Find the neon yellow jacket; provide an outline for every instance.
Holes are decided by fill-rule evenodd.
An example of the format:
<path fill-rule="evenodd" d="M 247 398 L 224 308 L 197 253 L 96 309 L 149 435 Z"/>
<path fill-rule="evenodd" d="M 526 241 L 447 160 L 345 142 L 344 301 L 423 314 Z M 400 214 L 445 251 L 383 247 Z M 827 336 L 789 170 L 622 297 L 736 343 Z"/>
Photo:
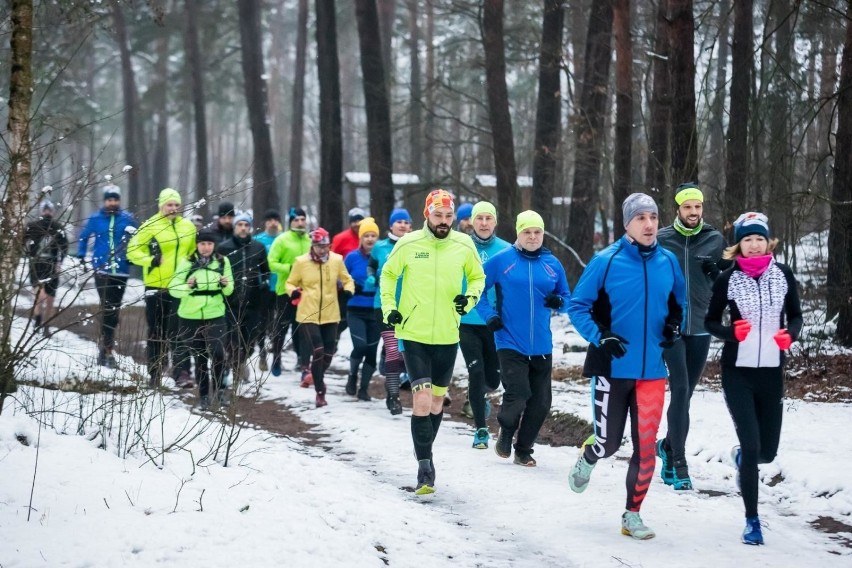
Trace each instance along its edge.
<path fill-rule="evenodd" d="M 396 326 L 396 338 L 434 345 L 449 345 L 459 342 L 459 330 L 460 316 L 455 310 L 453 299 L 463 291 L 463 280 L 467 279 L 466 295 L 471 297 L 465 309 L 466 313 L 474 308 L 484 288 L 485 278 L 479 255 L 471 238 L 452 229 L 446 239 L 438 239 L 424 224 L 424 228 L 404 235 L 393 248 L 382 270 L 380 283 L 382 310 L 385 321 L 392 310 L 396 309 L 403 315 L 403 322 Z M 397 278 L 402 277 L 401 292 L 398 305 L 395 296 Z"/>
<path fill-rule="evenodd" d="M 288 230 L 276 237 L 270 248 L 267 258 L 270 270 L 277 275 L 276 294 L 281 295 L 287 294 L 286 282 L 296 258 L 307 253 L 310 248 L 310 239 L 307 232 Z"/>
<path fill-rule="evenodd" d="M 161 288 L 168 288 L 172 277 L 176 271 L 180 261 L 185 260 L 196 250 L 196 230 L 193 223 L 179 216 L 172 221 L 158 213 L 144 222 L 128 243 L 127 250 L 127 257 L 130 262 L 143 268 L 143 278 L 146 287 Z M 152 240 L 156 242 L 162 256 L 161 264 L 157 267 L 151 268 L 151 264 L 153 257 L 151 249 Z"/>
<path fill-rule="evenodd" d="M 196 255 L 188 260 L 182 260 L 169 285 L 169 292 L 172 296 L 181 300 L 177 313 L 179 317 L 191 320 L 207 320 L 223 317 L 226 312 L 225 296 L 231 295 L 234 289 L 234 281 L 230 261 L 226 258 L 215 255 L 206 266 L 200 268 Z M 190 277 L 195 277 L 196 281 L 195 287 L 191 288 L 186 283 Z M 227 285 L 223 287 L 219 282 L 222 275 L 228 279 Z"/>
<path fill-rule="evenodd" d="M 291 294 L 296 288 L 301 288 L 301 297 L 297 308 L 296 321 L 300 323 L 313 323 L 320 324 L 335 323 L 340 321 L 340 313 L 338 301 L 338 280 L 342 283 L 344 289 L 354 294 L 355 288 L 354 281 L 346 269 L 341 255 L 329 251 L 329 258 L 327 262 L 321 264 L 313 261 L 308 253 L 295 259 L 286 282 L 286 293 Z"/>

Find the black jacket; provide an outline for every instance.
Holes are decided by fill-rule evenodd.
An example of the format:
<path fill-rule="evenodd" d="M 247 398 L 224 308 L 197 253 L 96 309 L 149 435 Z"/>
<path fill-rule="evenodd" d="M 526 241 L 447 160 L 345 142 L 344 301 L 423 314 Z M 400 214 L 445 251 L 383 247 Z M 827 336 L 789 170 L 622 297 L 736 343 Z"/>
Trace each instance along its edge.
<path fill-rule="evenodd" d="M 60 263 L 68 253 L 68 243 L 63 224 L 50 217 L 43 217 L 28 224 L 25 233 L 24 242 L 26 255 L 36 262 L 45 263 Z"/>
<path fill-rule="evenodd" d="M 684 309 L 684 315 L 681 332 L 685 335 L 699 335 L 707 333 L 704 324 L 704 319 L 710 300 L 713 282 L 720 272 L 720 260 L 726 245 L 723 235 L 716 229 L 710 225 L 705 224 L 702 230 L 697 235 L 686 237 L 670 226 L 665 227 L 658 232 L 658 243 L 676 256 L 685 277 L 687 293 L 687 299 Z"/>
<path fill-rule="evenodd" d="M 266 250 L 263 244 L 249 237 L 244 239 L 234 236 L 219 244 L 216 249 L 218 253 L 229 259 L 234 277 L 234 292 L 228 298 L 228 305 L 251 309 L 259 309 L 263 300 L 263 292 L 266 288 L 270 273 L 267 258 Z"/>

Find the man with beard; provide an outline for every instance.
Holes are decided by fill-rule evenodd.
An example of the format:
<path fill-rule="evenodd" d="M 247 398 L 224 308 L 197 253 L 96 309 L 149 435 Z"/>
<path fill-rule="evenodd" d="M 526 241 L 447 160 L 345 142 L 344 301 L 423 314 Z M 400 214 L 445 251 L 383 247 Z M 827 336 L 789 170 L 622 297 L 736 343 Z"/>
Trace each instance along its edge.
<path fill-rule="evenodd" d="M 252 238 L 252 217 L 246 213 L 241 213 L 234 218 L 234 236 L 218 245 L 217 252 L 229 261 L 233 275 L 234 291 L 227 299 L 226 316 L 229 334 L 228 349 L 235 384 L 234 391 L 238 390 L 239 382 L 247 379 L 248 371 L 245 365 L 252 348 L 262 334 L 263 319 L 261 315 L 264 309 L 264 292 L 270 274 L 265 246 Z"/>
<path fill-rule="evenodd" d="M 221 201 L 218 206 L 218 214 L 216 219 L 205 228 L 215 232 L 219 240 L 218 243 L 224 242 L 232 237 L 234 232 L 234 225 L 235 209 L 233 203 L 228 201 Z"/>
<path fill-rule="evenodd" d="M 432 448 L 442 419 L 444 400 L 452 374 L 458 347 L 460 317 L 473 309 L 482 293 L 485 278 L 479 256 L 470 238 L 451 229 L 454 218 L 454 204 L 452 196 L 446 190 L 436 189 L 427 196 L 424 211 L 425 223 L 423 228 L 403 236 L 391 252 L 382 270 L 380 282 L 382 309 L 385 321 L 396 328 L 396 337 L 404 342 L 404 360 L 410 377 L 413 403 L 411 430 L 418 467 L 416 494 L 421 495 L 434 493 L 435 471 Z M 402 278 L 401 291 L 397 299 L 396 289 L 398 278 Z"/>
<path fill-rule="evenodd" d="M 196 250 L 196 229 L 192 222 L 180 215 L 181 195 L 171 187 L 161 190 L 158 199 L 159 211 L 143 223 L 131 239 L 127 248 L 127 257 L 130 262 L 143 268 L 143 280 L 145 284 L 145 306 L 148 328 L 147 349 L 149 386 L 159 388 L 167 359 L 167 350 L 172 352 L 173 375 L 177 387 L 190 388 L 195 386 L 190 374 L 190 362 L 188 344 L 180 338 L 177 311 L 180 301 L 169 294 L 170 282 L 179 264 L 190 257 Z"/>
<path fill-rule="evenodd" d="M 704 326 L 704 319 L 712 294 L 713 282 L 720 272 L 719 262 L 726 244 L 722 234 L 703 220 L 703 193 L 694 181 L 679 185 L 675 193 L 675 201 L 678 206 L 677 216 L 673 224 L 660 230 L 658 237 L 658 243 L 676 256 L 685 276 L 687 292 L 684 317 L 681 329 L 681 338 L 663 353 L 669 373 L 670 404 L 667 412 L 668 430 L 665 439 L 657 441 L 656 450 L 662 462 L 661 475 L 663 482 L 677 490 L 693 490 L 685 457 L 685 444 L 689 428 L 690 399 L 705 367 L 711 339 Z"/>
<path fill-rule="evenodd" d="M 68 251 L 68 243 L 63 224 L 54 219 L 55 207 L 51 200 L 45 199 L 40 206 L 41 218 L 28 224 L 24 235 L 25 251 L 30 260 L 30 280 L 35 292 L 36 299 L 33 309 L 33 315 L 35 330 L 47 334 L 48 324 L 53 315 L 53 307 L 59 283 L 59 276 L 62 262 Z"/>
<path fill-rule="evenodd" d="M 305 210 L 297 207 L 292 207 L 289 211 L 289 229 L 277 237 L 273 242 L 267 257 L 270 269 L 277 279 L 276 290 L 276 321 L 273 339 L 273 361 L 271 369 L 272 376 L 280 376 L 282 371 L 281 362 L 281 354 L 288 328 L 292 326 L 292 343 L 298 358 L 298 366 L 304 373 L 308 372 L 309 354 L 301 349 L 301 341 L 296 329 L 297 325 L 295 319 L 297 308 L 292 303 L 286 287 L 286 281 L 289 276 L 296 258 L 307 253 L 311 246 L 307 230 L 307 219 Z"/>
<path fill-rule="evenodd" d="M 91 215 L 79 236 L 77 255 L 85 272 L 89 237 L 94 237 L 91 265 L 95 273 L 94 278 L 100 301 L 101 320 L 98 365 L 115 368 L 116 362 L 113 351 L 115 331 L 119 321 L 119 312 L 129 276 L 129 266 L 127 258 L 127 244 L 138 226 L 136 219 L 128 212 L 120 208 L 121 191 L 119 187 L 110 183 L 103 188 L 104 206 L 98 211 Z"/>

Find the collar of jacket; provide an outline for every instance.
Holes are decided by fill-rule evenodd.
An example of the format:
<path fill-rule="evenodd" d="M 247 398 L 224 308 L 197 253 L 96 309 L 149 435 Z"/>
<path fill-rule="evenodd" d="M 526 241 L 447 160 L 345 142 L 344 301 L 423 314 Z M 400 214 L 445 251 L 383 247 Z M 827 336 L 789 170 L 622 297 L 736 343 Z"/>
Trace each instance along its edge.
<path fill-rule="evenodd" d="M 645 259 L 653 257 L 657 252 L 659 247 L 657 241 L 655 240 L 654 244 L 650 246 L 645 246 L 640 244 L 632 239 L 626 234 L 626 233 L 622 238 L 624 243 L 622 248 L 624 248 L 628 254 L 638 259 Z"/>

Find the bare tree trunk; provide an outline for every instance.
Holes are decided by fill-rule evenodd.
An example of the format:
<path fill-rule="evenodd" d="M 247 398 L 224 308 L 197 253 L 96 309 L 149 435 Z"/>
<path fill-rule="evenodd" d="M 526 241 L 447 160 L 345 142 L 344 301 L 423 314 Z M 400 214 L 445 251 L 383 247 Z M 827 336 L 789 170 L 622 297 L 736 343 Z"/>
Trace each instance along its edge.
<path fill-rule="evenodd" d="M 2 302 L 0 309 L 0 414 L 7 394 L 16 390 L 15 375 L 16 358 L 12 350 L 11 333 L 14 316 L 14 296 L 18 293 L 15 275 L 21 256 L 23 243 L 20 236 L 24 234 L 32 172 L 31 155 L 30 110 L 33 91 L 32 57 L 33 45 L 33 0 L 11 0 L 10 7 L 11 39 L 10 44 L 11 59 L 9 87 L 8 136 L 9 167 L 7 188 L 3 197 L 0 242 L 0 258 L 5 269 L 0 272 L 0 298 Z"/>
<path fill-rule="evenodd" d="M 844 346 L 852 347 L 852 2 L 847 7 L 847 33 L 841 61 L 841 71 L 837 105 L 838 121 L 836 136 L 836 146 L 829 240 L 827 287 L 828 318 L 838 315 L 836 340 Z"/>
<path fill-rule="evenodd" d="M 709 156 L 706 180 L 703 186 L 705 197 L 705 217 L 716 217 L 721 211 L 721 194 L 725 161 L 724 150 L 725 146 L 724 133 L 725 107 L 725 99 L 727 84 L 727 69 L 729 61 L 729 20 L 730 4 L 729 0 L 721 0 L 719 4 L 719 21 L 718 54 L 716 64 L 716 72 L 714 94 L 711 109 L 709 140 Z"/>
<path fill-rule="evenodd" d="M 379 23 L 376 0 L 356 0 L 355 5 L 361 56 L 361 63 L 367 122 L 368 150 L 368 160 L 370 176 L 371 214 L 381 221 L 389 217 L 394 205 L 394 195 L 393 191 L 390 111 L 382 57 L 381 46 L 374 32 Z"/>
<path fill-rule="evenodd" d="M 670 192 L 672 187 L 669 168 L 670 162 L 671 86 L 669 78 L 670 29 L 668 17 L 668 0 L 658 0 L 656 16 L 656 29 L 652 59 L 653 73 L 653 89 L 650 104 L 649 146 L 645 185 L 649 190 L 658 194 L 662 200 Z"/>
<path fill-rule="evenodd" d="M 320 91 L 320 133 L 321 139 L 319 208 L 321 224 L 332 233 L 339 232 L 342 228 L 342 150 L 339 67 L 336 36 L 335 0 L 316 0 L 316 22 L 317 60 Z"/>
<path fill-rule="evenodd" d="M 409 172 L 419 176 L 423 174 L 423 106 L 423 92 L 421 84 L 421 73 L 419 52 L 420 36 L 418 17 L 418 10 L 419 0 L 408 0 L 409 20 L 408 24 L 409 34 L 410 92 Z"/>
<path fill-rule="evenodd" d="M 198 5 L 196 0 L 185 0 L 186 18 L 185 45 L 187 65 L 190 78 L 190 88 L 193 105 L 196 157 L 196 182 L 194 194 L 196 200 L 204 199 L 204 203 L 200 208 L 200 213 L 206 217 L 210 211 L 208 201 L 209 190 L 206 117 L 205 107 L 206 103 L 203 80 L 203 63 L 198 41 Z"/>
<path fill-rule="evenodd" d="M 614 237 L 619 238 L 623 233 L 623 219 L 622 210 L 619 206 L 631 192 L 631 169 L 633 110 L 633 90 L 632 40 L 630 32 L 630 0 L 615 0 L 614 10 L 613 31 L 615 38 L 616 62 L 616 108 L 615 131 L 614 176 L 613 198 L 614 202 Z"/>
<path fill-rule="evenodd" d="M 261 3 L 254 0 L 238 0 L 243 75 L 247 106 L 254 149 L 252 205 L 255 214 L 259 214 L 268 209 L 279 209 L 279 203 L 268 119 L 268 101 L 262 49 Z"/>
<path fill-rule="evenodd" d="M 541 214 L 547 228 L 553 228 L 553 198 L 556 194 L 557 172 L 560 159 L 561 119 L 562 92 L 560 86 L 563 16 L 562 2 L 558 0 L 545 0 L 544 4 L 539 69 L 539 78 L 534 151 L 532 208 Z"/>
<path fill-rule="evenodd" d="M 299 0 L 297 41 L 293 88 L 290 157 L 290 169 L 291 173 L 288 197 L 288 205 L 292 207 L 301 205 L 301 183 L 304 130 L 304 104 L 307 40 L 308 0 Z"/>
<path fill-rule="evenodd" d="M 423 181 L 430 184 L 434 176 L 434 165 L 435 155 L 434 151 L 435 123 L 434 116 L 436 83 L 434 37 L 434 7 L 433 0 L 426 0 L 426 36 L 424 42 L 426 46 L 426 114 L 424 129 L 425 146 L 424 151 L 425 162 L 423 168 Z"/>
<path fill-rule="evenodd" d="M 671 111 L 671 168 L 673 185 L 688 181 L 698 182 L 697 140 L 694 80 L 695 82 L 693 0 L 670 0 L 671 16 L 671 44 L 670 59 L 672 104 Z M 672 194 L 666 190 L 661 198 L 662 208 L 670 213 L 674 213 L 674 203 Z"/>
<path fill-rule="evenodd" d="M 512 128 L 507 90 L 503 24 L 504 10 L 504 0 L 484 0 L 481 32 L 485 56 L 485 64 L 489 114 L 493 140 L 493 149 L 496 173 L 498 218 L 502 220 L 498 227 L 498 232 L 503 239 L 512 240 L 514 232 L 510 221 L 517 213 L 519 195 Z"/>
<path fill-rule="evenodd" d="M 612 0 L 598 0 L 593 3 L 590 14 L 586 43 L 583 86 L 577 115 L 573 118 L 577 135 L 576 149 L 576 160 L 567 241 L 582 259 L 586 260 L 592 257 L 595 219 L 598 214 L 600 173 L 602 145 L 606 134 L 604 130 L 607 101 L 613 18 Z M 571 262 L 566 269 L 572 282 L 576 282 L 582 270 L 579 264 Z"/>
<path fill-rule="evenodd" d="M 392 84 L 393 70 L 392 39 L 394 35 L 394 25 L 396 13 L 396 0 L 376 0 L 378 13 L 377 17 L 380 21 L 380 25 L 373 29 L 380 30 L 382 60 L 388 85 Z"/>
<path fill-rule="evenodd" d="M 723 216 L 724 222 L 730 222 L 740 213 L 744 211 L 746 204 L 746 193 L 749 179 L 748 144 L 749 103 L 753 58 L 753 0 L 734 0 L 734 12 L 735 16 L 732 49 L 732 74 L 730 96 L 729 124 L 727 138 L 727 161 L 725 175 L 725 194 Z"/>
<path fill-rule="evenodd" d="M 168 108 L 168 84 L 169 34 L 163 34 L 157 41 L 157 57 L 156 72 L 161 81 L 155 92 L 157 96 L 157 118 L 156 141 L 152 169 L 152 181 L 150 191 L 142 197 L 142 203 L 152 203 L 156 192 L 169 186 L 170 180 L 169 170 L 170 164 L 168 123 L 169 119 Z"/>

